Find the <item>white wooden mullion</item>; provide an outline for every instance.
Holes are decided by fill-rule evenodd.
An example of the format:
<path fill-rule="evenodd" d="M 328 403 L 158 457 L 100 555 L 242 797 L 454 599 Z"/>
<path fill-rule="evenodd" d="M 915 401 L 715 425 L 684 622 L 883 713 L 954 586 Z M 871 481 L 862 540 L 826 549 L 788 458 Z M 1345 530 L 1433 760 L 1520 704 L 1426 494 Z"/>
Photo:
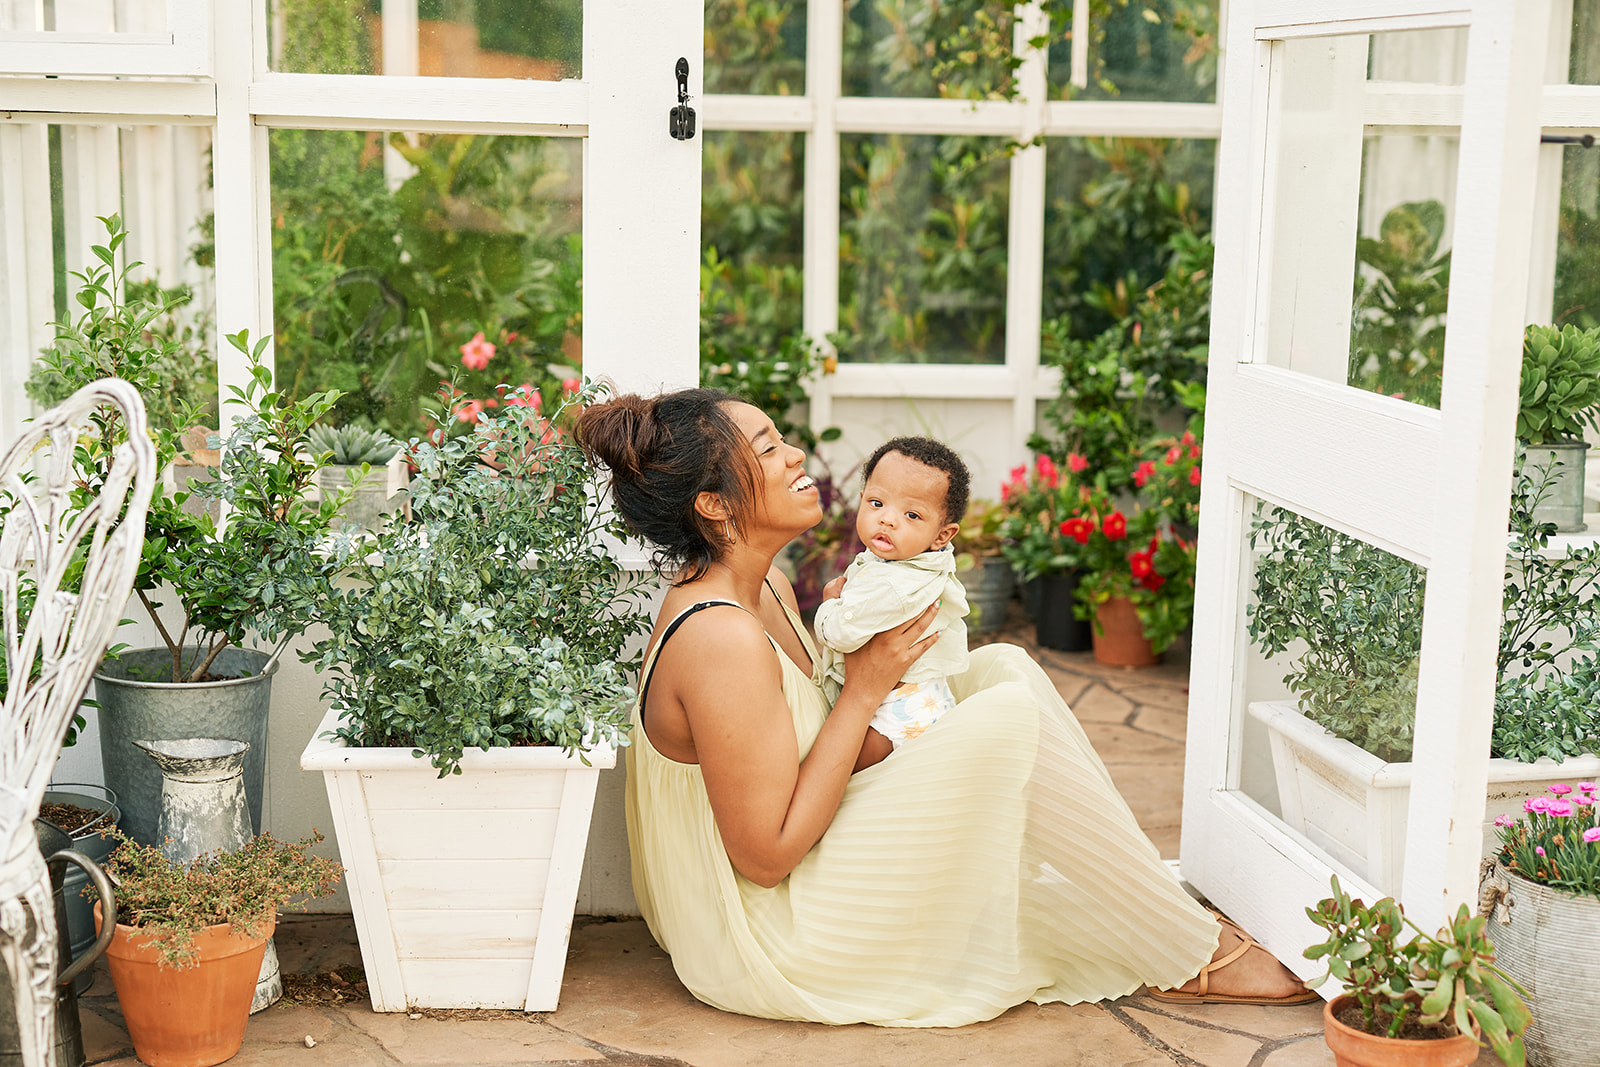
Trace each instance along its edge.
<path fill-rule="evenodd" d="M 216 80 L 217 110 L 212 156 L 215 213 L 217 366 L 221 405 L 221 426 L 225 432 L 240 412 L 229 388 L 244 388 L 249 378 L 247 358 L 220 338 L 247 328 L 252 345 L 272 332 L 267 130 L 255 124 L 249 106 L 249 86 L 264 68 L 265 54 L 258 44 L 257 5 L 220 4 L 215 8 L 217 68 Z M 263 360 L 270 369 L 274 362 L 270 344 Z"/>
<path fill-rule="evenodd" d="M 1211 138 L 1218 136 L 1222 125 L 1221 104 L 1099 101 L 1052 101 L 1046 104 L 1042 132 L 1048 137 L 1085 136 Z"/>
<path fill-rule="evenodd" d="M 707 94 L 700 103 L 698 119 L 705 130 L 809 132 L 815 124 L 815 102 L 810 96 Z"/>
<path fill-rule="evenodd" d="M 590 82 L 571 81 L 552 82 L 512 79 L 475 79 L 266 73 L 248 87 L 249 110 L 260 124 L 269 126 L 328 129 L 536 133 L 581 136 L 589 123 Z M 635 100 L 641 110 L 660 111 L 660 84 L 652 84 L 655 107 Z M 664 135 L 666 120 L 664 111 L 660 123 Z"/>
<path fill-rule="evenodd" d="M 1012 424 L 1005 455 L 1008 468 L 1026 459 L 1026 441 L 1035 428 L 1037 404 L 1032 390 L 1022 386 L 1036 380 L 1039 367 L 1044 265 L 1044 220 L 1046 204 L 1046 147 L 1040 145 L 1022 148 L 1011 157 L 1006 284 L 1005 363 L 1012 392 Z M 1026 146 L 1041 132 L 1048 93 L 1046 50 L 1029 46 L 1029 39 L 1047 34 L 1050 20 L 1035 2 L 1019 10 L 1013 37 L 1013 50 L 1023 59 L 1017 74 L 1022 125 L 1015 138 Z"/>
<path fill-rule="evenodd" d="M 1559 129 L 1563 132 L 1589 132 L 1600 133 L 1600 85 L 1550 85 L 1543 89 L 1540 111 L 1541 124 L 1546 128 Z"/>
<path fill-rule="evenodd" d="M 1444 365 L 1441 454 L 1435 477 L 1441 507 L 1436 508 L 1433 562 L 1427 582 L 1403 903 L 1422 928 L 1433 929 L 1464 904 L 1475 907 L 1501 612 L 1506 521 L 1511 484 L 1514 429 L 1530 251 L 1528 236 L 1538 152 L 1538 101 L 1544 66 L 1549 0 L 1525 0 L 1517 5 L 1485 0 L 1477 4 L 1468 41 L 1468 76 L 1456 203 L 1459 217 L 1475 220 L 1455 233 Z"/>
<path fill-rule="evenodd" d="M 215 112 L 215 91 L 209 83 L 197 81 L 148 81 L 4 76 L 0 78 L 0 102 L 11 121 L 41 121 L 36 117 L 18 113 L 36 112 L 63 115 L 102 116 L 94 121 L 116 122 L 122 119 L 165 124 L 210 123 Z"/>
<path fill-rule="evenodd" d="M 1441 2 L 1397 0 L 1261 0 L 1254 37 L 1258 40 L 1390 32 L 1466 25 L 1471 16 L 1472 4 L 1458 0 Z"/>
<path fill-rule="evenodd" d="M 583 218 L 584 280 L 584 367 L 587 377 L 609 376 L 623 389 L 645 391 L 698 384 L 698 365 L 701 154 L 704 134 L 682 142 L 669 136 L 668 113 L 677 102 L 676 59 L 688 58 L 691 106 L 698 106 L 703 77 L 704 12 L 702 4 L 661 4 L 652 0 L 587 0 L 584 13 L 584 79 L 588 92 Z"/>
<path fill-rule="evenodd" d="M 1024 102 L 990 101 L 971 101 L 958 99 L 874 97 L 842 97 L 835 104 L 837 130 L 848 133 L 937 134 L 956 132 L 977 135 L 1013 135 L 1024 125 L 1027 106 Z"/>
<path fill-rule="evenodd" d="M 823 352 L 833 352 L 826 338 L 838 329 L 839 279 L 839 199 L 841 154 L 837 114 L 842 82 L 843 12 L 841 4 L 811 4 L 807 11 L 806 94 L 815 106 L 814 124 L 806 139 L 804 167 L 802 327 Z M 819 430 L 833 425 L 833 398 L 838 391 L 831 376 L 817 376 L 811 383 L 809 413 L 812 428 Z"/>

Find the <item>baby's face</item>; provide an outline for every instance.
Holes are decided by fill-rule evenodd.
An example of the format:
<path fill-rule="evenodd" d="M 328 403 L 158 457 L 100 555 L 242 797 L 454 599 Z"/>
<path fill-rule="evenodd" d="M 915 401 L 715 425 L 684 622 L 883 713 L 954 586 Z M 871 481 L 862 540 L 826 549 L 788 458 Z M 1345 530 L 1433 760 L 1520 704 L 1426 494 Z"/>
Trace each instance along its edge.
<path fill-rule="evenodd" d="M 878 558 L 893 561 L 905 560 L 927 551 L 943 548 L 958 530 L 958 525 L 944 522 L 944 507 L 948 486 L 948 475 L 897 452 L 890 452 L 880 459 L 862 492 L 856 528 L 862 543 Z"/>

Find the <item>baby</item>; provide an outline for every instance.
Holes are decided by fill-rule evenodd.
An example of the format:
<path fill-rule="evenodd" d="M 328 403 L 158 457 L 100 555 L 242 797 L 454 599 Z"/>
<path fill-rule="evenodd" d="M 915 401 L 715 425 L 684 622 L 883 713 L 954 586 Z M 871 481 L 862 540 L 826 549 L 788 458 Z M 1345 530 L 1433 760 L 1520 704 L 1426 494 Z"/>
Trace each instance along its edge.
<path fill-rule="evenodd" d="M 969 665 L 964 617 L 969 612 L 964 588 L 957 578 L 954 553 L 950 546 L 969 502 L 969 472 L 959 457 L 945 444 L 923 437 L 897 437 L 880 446 L 866 461 L 856 531 L 866 547 L 847 568 L 841 593 L 819 605 L 814 622 L 821 641 L 823 684 L 830 702 L 836 701 L 844 679 L 844 654 L 858 649 L 876 633 L 907 622 L 936 601 L 941 603 L 931 628 L 942 635 L 914 664 L 875 712 L 857 769 L 878 761 L 903 742 L 918 736 L 956 704 L 946 676 L 963 672 Z"/>

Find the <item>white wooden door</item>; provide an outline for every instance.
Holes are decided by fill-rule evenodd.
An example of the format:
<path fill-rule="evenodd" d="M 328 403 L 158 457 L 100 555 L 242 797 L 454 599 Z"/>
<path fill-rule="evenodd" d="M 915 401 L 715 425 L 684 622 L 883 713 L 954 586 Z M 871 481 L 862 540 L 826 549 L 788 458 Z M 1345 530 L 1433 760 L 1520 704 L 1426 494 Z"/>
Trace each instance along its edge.
<path fill-rule="evenodd" d="M 1476 896 L 1516 400 L 1549 7 L 1545 0 L 1237 0 L 1229 6 L 1205 473 L 1181 855 L 1183 875 L 1294 968 L 1315 973 L 1299 952 L 1315 938 L 1303 909 L 1326 894 L 1330 872 L 1368 899 L 1384 894 L 1323 839 L 1286 823 L 1263 727 L 1246 712 L 1250 702 L 1288 697 L 1284 656 L 1270 661 L 1252 645 L 1247 624 L 1257 560 L 1250 549 L 1252 521 L 1273 506 L 1425 569 L 1422 621 L 1403 882 L 1389 886 L 1424 929 Z M 1396 386 L 1377 356 L 1350 358 L 1353 329 L 1392 318 L 1379 291 L 1353 301 L 1357 271 L 1372 282 L 1372 245 L 1358 257 L 1358 236 L 1382 242 L 1387 217 L 1392 252 L 1427 243 L 1430 224 L 1451 256 L 1440 382 L 1420 373 Z M 1421 364 L 1429 347 L 1420 339 L 1405 367 Z M 1434 322 L 1410 322 L 1419 340 Z"/>

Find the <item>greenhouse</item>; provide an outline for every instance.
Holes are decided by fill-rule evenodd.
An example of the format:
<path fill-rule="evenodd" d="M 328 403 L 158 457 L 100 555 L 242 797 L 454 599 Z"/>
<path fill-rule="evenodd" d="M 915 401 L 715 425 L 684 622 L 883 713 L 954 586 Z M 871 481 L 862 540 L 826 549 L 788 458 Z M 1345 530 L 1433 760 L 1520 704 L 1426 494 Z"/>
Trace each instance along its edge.
<path fill-rule="evenodd" d="M 1322 1007 L 1167 1006 L 1143 993 L 1078 1006 L 1021 1004 L 994 1021 L 938 1031 L 760 1021 L 697 1003 L 646 926 L 626 810 L 629 712 L 664 583 L 650 545 L 624 534 L 575 432 L 579 408 L 610 396 L 712 386 L 754 406 L 805 459 L 823 516 L 777 556 L 806 621 L 857 554 L 864 459 L 900 434 L 944 441 L 971 470 L 971 500 L 953 543 L 971 647 L 1018 643 L 1051 679 L 1171 874 L 1305 980 L 1330 970 L 1314 908 L 1330 893 L 1395 901 L 1424 936 L 1476 914 L 1532 1010 L 1527 1063 L 1600 1063 L 1600 1031 L 1568 1035 L 1520 963 L 1560 941 L 1591 977 L 1600 934 L 1600 491 L 1600 374 L 1600 22 L 1598 0 L 143 0 L 0 1 L 0 449 L 32 441 L 0 491 L 10 733 L 49 732 L 46 805 L 84 788 L 142 846 L 168 841 L 173 770 L 135 745 L 231 738 L 247 840 L 304 840 L 345 875 L 269 940 L 257 1000 L 280 957 L 288 995 L 248 1024 L 241 1063 L 302 1041 L 334 1062 L 793 1062 L 1331 1064 Z M 82 667 L 87 705 L 37 728 L 19 663 L 73 654 L 98 569 L 84 540 L 43 595 L 45 548 L 22 548 L 22 499 L 63 467 L 51 506 L 88 516 L 96 496 L 143 515 L 112 633 Z M 74 984 L 85 1031 L 56 1061 L 152 1063 L 101 963 Z M 205 692 L 188 721 L 159 727 L 133 704 L 158 687 Z M 1517 1016 L 1503 1001 L 1451 1002 L 1489 1040 Z M 7 755 L 5 789 L 28 793 L 33 755 Z M 78 390 L 103 376 L 133 383 L 94 402 Z M 97 935 L 82 917 L 64 935 L 75 958 Z M 1436 1007 L 1439 961 L 1410 1004 Z M 1590 908 L 1566 919 L 1534 889 Z"/>

